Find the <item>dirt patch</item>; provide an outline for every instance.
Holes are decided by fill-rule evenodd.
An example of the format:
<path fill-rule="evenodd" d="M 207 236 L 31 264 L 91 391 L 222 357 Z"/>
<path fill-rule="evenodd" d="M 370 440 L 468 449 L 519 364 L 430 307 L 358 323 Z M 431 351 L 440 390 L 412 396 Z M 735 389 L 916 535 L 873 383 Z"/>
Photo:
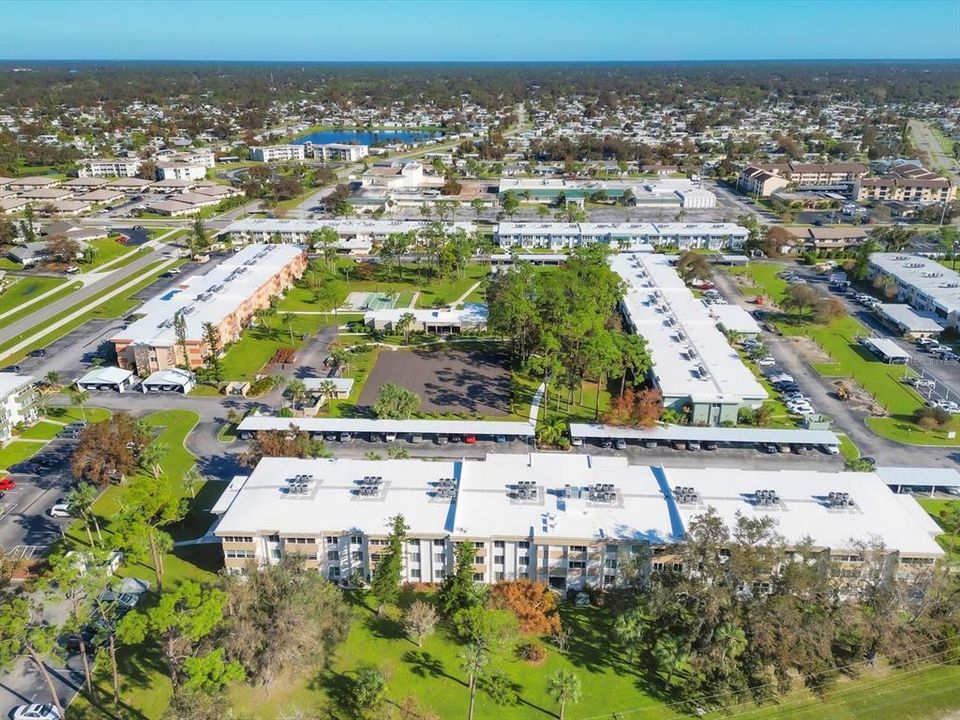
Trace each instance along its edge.
<path fill-rule="evenodd" d="M 814 342 L 810 338 L 799 336 L 792 336 L 787 339 L 795 351 L 809 364 L 828 364 L 832 362 L 832 358 L 826 353 Z"/>
<path fill-rule="evenodd" d="M 837 379 L 830 382 L 834 389 L 833 395 L 837 397 L 837 390 L 841 388 L 845 388 L 847 393 L 847 399 L 844 403 L 852 410 L 875 416 L 886 416 L 887 413 L 882 408 L 861 386 L 849 379 Z"/>
<path fill-rule="evenodd" d="M 440 350 L 401 350 L 381 353 L 365 385 L 359 401 L 360 406 L 373 406 L 382 384 L 393 383 L 417 393 L 421 399 L 421 410 L 430 413 L 455 413 L 478 414 L 485 416 L 503 416 L 510 413 L 510 391 L 511 381 L 506 354 L 501 351 Z"/>

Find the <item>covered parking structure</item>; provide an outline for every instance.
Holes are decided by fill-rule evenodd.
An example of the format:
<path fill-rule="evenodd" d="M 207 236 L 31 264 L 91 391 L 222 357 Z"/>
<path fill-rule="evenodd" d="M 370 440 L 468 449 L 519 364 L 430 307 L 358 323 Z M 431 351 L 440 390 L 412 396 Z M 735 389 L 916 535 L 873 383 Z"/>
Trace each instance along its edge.
<path fill-rule="evenodd" d="M 670 445 L 681 442 L 714 442 L 718 447 L 739 448 L 754 448 L 767 445 L 786 446 L 818 447 L 834 454 L 830 448 L 839 449 L 840 441 L 835 433 L 825 430 L 757 428 L 733 428 L 714 426 L 681 426 L 677 425 L 661 426 L 647 429 L 596 424 L 570 423 L 571 439 L 598 442 L 605 440 L 622 440 L 629 444 L 644 445 L 649 447 Z"/>
<path fill-rule="evenodd" d="M 340 418 L 287 418 L 271 416 L 251 416 L 243 419 L 237 428 L 237 435 L 243 439 L 250 439 L 256 432 L 297 429 L 318 438 L 334 436 L 338 439 L 405 440 L 415 442 L 419 439 L 438 441 L 456 436 L 463 438 L 471 435 L 478 441 L 491 441 L 504 442 L 516 440 L 532 441 L 535 433 L 534 426 L 525 422 L 456 420 L 425 420 L 419 419 L 403 420 Z"/>
<path fill-rule="evenodd" d="M 179 392 L 185 395 L 193 389 L 196 383 L 194 374 L 179 368 L 168 368 L 168 369 L 156 371 L 141 382 L 141 392 Z"/>
<path fill-rule="evenodd" d="M 74 382 L 77 387 L 83 390 L 113 390 L 121 393 L 132 388 L 136 379 L 132 371 L 115 367 L 102 366 L 94 368 Z"/>
<path fill-rule="evenodd" d="M 932 494 L 937 491 L 944 492 L 953 495 L 960 495 L 960 472 L 952 468 L 912 467 L 877 467 L 874 472 L 893 490 L 898 493 L 910 490 L 921 490 Z"/>
<path fill-rule="evenodd" d="M 890 364 L 904 364 L 908 363 L 911 356 L 892 340 L 885 338 L 861 337 L 861 343 L 883 362 Z"/>

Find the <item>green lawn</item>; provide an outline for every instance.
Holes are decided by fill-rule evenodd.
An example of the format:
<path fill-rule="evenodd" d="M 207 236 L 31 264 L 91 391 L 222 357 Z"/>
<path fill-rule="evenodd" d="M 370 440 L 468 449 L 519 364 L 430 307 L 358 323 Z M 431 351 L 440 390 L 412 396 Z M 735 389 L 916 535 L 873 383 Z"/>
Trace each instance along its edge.
<path fill-rule="evenodd" d="M 16 309 L 26 302 L 54 289 L 66 282 L 64 278 L 44 277 L 10 277 L 5 279 L 9 283 L 0 296 L 0 314 Z M 31 310 L 41 307 L 41 305 L 36 303 L 31 306 Z M 6 323 L 10 321 L 5 318 Z"/>
<path fill-rule="evenodd" d="M 64 426 L 57 424 L 40 420 L 18 436 L 23 439 L 31 439 L 50 440 L 57 436 Z"/>
<path fill-rule="evenodd" d="M 808 693 L 798 693 L 775 705 L 754 709 L 737 706 L 728 714 L 715 713 L 708 717 L 719 719 L 735 716 L 739 720 L 777 720 L 784 718 L 795 720 L 947 720 L 960 704 L 960 666 L 925 666 L 839 684 L 821 700 Z M 645 719 L 647 715 L 639 714 L 637 720 Z M 575 720 L 579 715 L 571 714 L 571 720 Z"/>
<path fill-rule="evenodd" d="M 905 366 L 883 363 L 857 341 L 858 336 L 870 335 L 868 329 L 855 318 L 848 316 L 825 325 L 809 323 L 797 324 L 782 323 L 781 327 L 786 335 L 806 336 L 814 340 L 820 348 L 830 356 L 833 362 L 826 364 L 814 364 L 814 369 L 822 375 L 830 377 L 848 377 L 865 389 L 891 416 L 886 418 L 869 418 L 867 424 L 880 435 L 902 442 L 921 444 L 960 445 L 960 440 L 948 440 L 945 433 L 949 430 L 960 430 L 960 418 L 956 418 L 942 431 L 927 431 L 912 423 L 912 414 L 924 403 L 919 395 L 902 380 L 909 371 Z"/>
<path fill-rule="evenodd" d="M 0 450 L 0 469 L 6 470 L 12 466 L 24 461 L 31 457 L 38 452 L 44 447 L 45 443 L 39 442 L 16 440 L 10 442 Z"/>
<path fill-rule="evenodd" d="M 136 255 L 137 249 L 129 247 L 118 242 L 112 237 L 91 240 L 88 244 L 96 250 L 93 260 L 89 264 L 85 263 L 81 263 L 81 267 L 86 270 L 91 270 L 107 263 L 119 257 L 128 253 L 132 255 Z M 110 269 L 121 266 L 119 265 L 111 265 Z"/>
<path fill-rule="evenodd" d="M 320 413 L 333 417 L 348 417 L 356 415 L 356 405 L 363 390 L 366 381 L 380 354 L 383 350 L 381 346 L 367 344 L 365 341 L 354 342 L 341 339 L 336 346 L 344 347 L 359 346 L 364 347 L 364 351 L 351 353 L 351 359 L 342 377 L 354 378 L 354 384 L 350 396 L 342 400 L 330 399 Z"/>
<path fill-rule="evenodd" d="M 412 694 L 422 707 L 443 718 L 466 718 L 469 694 L 459 658 L 461 647 L 444 628 L 424 640 L 422 649 L 402 634 L 395 609 L 384 618 L 377 618 L 373 601 L 355 601 L 354 622 L 346 643 L 338 650 L 331 670 L 317 676 L 305 675 L 266 693 L 263 688 L 238 687 L 232 692 L 233 706 L 243 708 L 255 718 L 276 718 L 279 711 L 293 706 L 312 711 L 338 703 L 343 684 L 359 663 L 371 663 L 385 670 L 388 677 L 386 696 L 389 703 L 397 703 Z M 567 707 L 567 718 L 601 717 L 612 712 L 634 710 L 632 717 L 661 720 L 682 717 L 642 690 L 642 670 L 610 645 L 611 614 L 597 608 L 577 609 L 564 607 L 563 623 L 573 637 L 565 654 L 550 647 L 546 662 L 536 667 L 516 657 L 514 642 L 495 654 L 489 667 L 504 671 L 517 686 L 520 703 L 505 707 L 496 706 L 482 690 L 476 692 L 476 719 L 522 720 L 555 718 L 558 708 L 546 693 L 547 678 L 560 668 L 576 673 L 583 683 L 583 699 L 579 704 Z"/>
<path fill-rule="evenodd" d="M 114 318 L 124 314 L 140 303 L 130 297 L 156 280 L 164 270 L 157 269 L 166 260 L 159 260 L 143 269 L 148 274 L 144 279 L 131 286 L 128 290 L 100 304 L 96 309 L 89 311 L 51 332 L 14 354 L 4 354 L 4 351 L 22 342 L 23 337 L 13 338 L 0 346 L 0 356 L 7 362 L 14 362 L 23 358 L 32 350 L 45 347 L 94 318 Z M 72 306 L 48 320 L 47 325 L 75 313 L 85 303 Z M 125 278 L 106 289 L 98 295 L 101 297 L 130 282 L 130 278 Z"/>
<path fill-rule="evenodd" d="M 54 292 L 41 301 L 25 307 L 20 308 L 0 320 L 0 327 L 7 326 L 56 301 L 66 297 L 82 287 L 82 283 L 78 282 L 72 282 L 66 285 L 62 285 Z"/>
<path fill-rule="evenodd" d="M 223 377 L 228 381 L 253 380 L 278 349 L 294 346 L 300 349 L 305 343 L 299 338 L 302 333 L 315 334 L 321 327 L 333 323 L 333 316 L 311 315 L 294 315 L 291 325 L 295 338 L 292 344 L 287 325 L 280 316 L 269 319 L 269 328 L 253 327 L 246 329 L 243 333 L 241 339 L 228 348 L 223 359 Z"/>
<path fill-rule="evenodd" d="M 852 460 L 859 458 L 861 454 L 858 448 L 848 436 L 844 434 L 837 434 L 840 441 L 839 449 L 844 458 Z"/>
<path fill-rule="evenodd" d="M 741 292 L 746 296 L 763 295 L 775 301 L 782 297 L 787 287 L 787 282 L 776 275 L 783 270 L 784 266 L 780 264 L 766 263 L 760 263 L 739 267 L 730 268 L 728 272 L 733 275 L 747 276 L 751 279 L 751 283 L 741 288 Z"/>
<path fill-rule="evenodd" d="M 7 469 L 11 466 L 24 461 L 36 454 L 45 446 L 47 442 L 35 442 L 39 440 L 48 441 L 54 438 L 59 433 L 63 426 L 57 423 L 68 423 L 80 419 L 80 412 L 78 408 L 69 408 L 53 407 L 48 412 L 46 417 L 56 422 L 48 422 L 42 419 L 32 426 L 26 429 L 21 435 L 0 449 L 0 469 Z M 90 407 L 84 409 L 88 422 L 98 422 L 110 416 L 110 411 L 102 408 Z"/>

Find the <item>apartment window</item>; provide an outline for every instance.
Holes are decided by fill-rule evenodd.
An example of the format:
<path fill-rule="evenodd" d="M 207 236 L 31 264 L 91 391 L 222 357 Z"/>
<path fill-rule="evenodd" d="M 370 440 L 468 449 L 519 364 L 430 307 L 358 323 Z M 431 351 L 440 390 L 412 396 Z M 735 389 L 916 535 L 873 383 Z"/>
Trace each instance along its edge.
<path fill-rule="evenodd" d="M 444 578 L 446 573 L 444 569 L 438 569 L 434 571 L 434 577 L 438 579 L 442 579 Z"/>
<path fill-rule="evenodd" d="M 335 561 L 339 559 L 339 553 L 336 551 L 328 551 L 327 554 L 327 560 L 330 561 Z"/>
<path fill-rule="evenodd" d="M 438 562 L 440 563 L 444 562 L 444 553 L 435 553 L 434 552 L 433 557 L 434 562 Z"/>
<path fill-rule="evenodd" d="M 617 560 L 615 559 L 607 559 L 605 562 L 605 567 L 609 569 L 616 569 L 617 567 Z"/>
<path fill-rule="evenodd" d="M 379 553 L 371 553 L 370 556 L 370 561 L 373 562 L 378 562 L 381 558 L 381 554 Z"/>
<path fill-rule="evenodd" d="M 298 537 L 291 537 L 286 539 L 287 544 L 312 544 L 315 542 L 314 538 Z"/>
<path fill-rule="evenodd" d="M 267 538 L 269 542 L 275 542 L 279 543 L 280 542 L 280 538 L 279 534 L 275 534 L 268 536 L 268 538 Z"/>
<path fill-rule="evenodd" d="M 615 584 L 617 578 L 613 575 L 604 575 L 604 584 L 606 585 L 610 585 Z"/>
<path fill-rule="evenodd" d="M 474 573 L 473 578 L 474 582 L 483 582 L 484 578 L 484 574 L 482 572 L 480 573 Z"/>
<path fill-rule="evenodd" d="M 606 547 L 606 552 L 609 553 L 618 553 L 618 546 L 614 544 L 607 544 Z"/>
<path fill-rule="evenodd" d="M 340 576 L 340 567 L 330 567 L 328 571 L 328 577 L 332 579 L 339 578 Z"/>
<path fill-rule="evenodd" d="M 409 572 L 411 578 L 420 579 L 421 575 L 421 573 L 420 569 L 410 569 Z"/>
<path fill-rule="evenodd" d="M 529 573 L 527 572 L 521 572 L 517 575 L 519 579 L 529 579 L 530 577 Z"/>
<path fill-rule="evenodd" d="M 324 538 L 327 545 L 334 545 L 338 544 L 339 540 L 339 538 L 335 536 L 328 536 Z"/>
<path fill-rule="evenodd" d="M 652 570 L 656 572 L 661 572 L 664 568 L 664 564 L 661 562 L 653 562 L 652 565 Z"/>
<path fill-rule="evenodd" d="M 505 556 L 503 555 L 496 555 L 498 556 L 494 556 L 494 563 L 496 564 L 500 564 L 500 565 L 504 564 Z"/>
<path fill-rule="evenodd" d="M 247 559 L 252 558 L 255 556 L 253 551 L 245 550 L 229 550 L 225 552 L 225 557 L 232 559 Z"/>
<path fill-rule="evenodd" d="M 499 581 L 504 579 L 505 575 L 503 571 L 498 571 L 494 573 L 494 579 L 495 581 Z"/>
<path fill-rule="evenodd" d="M 501 540 L 496 540 L 498 541 L 494 541 L 494 548 L 504 548 L 505 546 L 505 542 Z"/>
<path fill-rule="evenodd" d="M 683 564 L 680 562 L 675 562 L 672 566 L 673 571 L 678 572 L 682 571 L 683 569 Z"/>
<path fill-rule="evenodd" d="M 569 548 L 570 552 L 587 552 L 587 546 L 583 545 L 571 545 Z"/>
<path fill-rule="evenodd" d="M 408 553 L 408 561 L 413 562 L 419 563 L 421 560 L 421 554 L 418 552 Z"/>
<path fill-rule="evenodd" d="M 527 549 L 531 546 L 529 541 L 521 541 L 519 542 L 518 543 L 518 548 L 521 549 Z"/>
<path fill-rule="evenodd" d="M 351 560 L 356 561 L 362 561 L 363 557 L 363 553 L 361 552 L 352 552 L 351 555 Z"/>
<path fill-rule="evenodd" d="M 484 556 L 478 555 L 477 554 L 474 558 L 474 564 L 484 564 L 485 560 Z"/>
<path fill-rule="evenodd" d="M 571 569 L 583 569 L 586 567 L 586 563 L 583 561 L 569 561 L 568 566 Z"/>
<path fill-rule="evenodd" d="M 226 536 L 222 538 L 222 542 L 243 543 L 249 543 L 253 542 L 253 536 Z"/>
<path fill-rule="evenodd" d="M 482 549 L 486 546 L 484 542 L 475 542 L 473 543 L 474 549 Z"/>
<path fill-rule="evenodd" d="M 521 566 L 529 566 L 530 564 L 530 557 L 524 556 L 518 558 L 518 564 Z"/>
<path fill-rule="evenodd" d="M 281 552 L 280 548 L 270 548 L 270 558 L 277 560 L 281 558 Z"/>
<path fill-rule="evenodd" d="M 436 547 L 445 547 L 445 540 L 441 539 L 434 539 L 433 542 L 433 546 Z"/>
<path fill-rule="evenodd" d="M 363 540 L 362 536 L 351 536 L 350 541 L 353 544 L 362 544 Z"/>
<path fill-rule="evenodd" d="M 369 546 L 387 546 L 389 543 L 389 541 L 385 539 L 371 539 L 367 542 Z"/>

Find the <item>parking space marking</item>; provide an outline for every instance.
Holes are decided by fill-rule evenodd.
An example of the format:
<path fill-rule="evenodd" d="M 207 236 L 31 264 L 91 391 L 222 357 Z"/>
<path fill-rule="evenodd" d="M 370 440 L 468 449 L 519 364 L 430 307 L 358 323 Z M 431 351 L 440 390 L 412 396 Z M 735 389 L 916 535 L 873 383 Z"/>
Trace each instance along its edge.
<path fill-rule="evenodd" d="M 17 503 L 0 503 L 0 519 L 12 513 L 17 506 Z"/>

